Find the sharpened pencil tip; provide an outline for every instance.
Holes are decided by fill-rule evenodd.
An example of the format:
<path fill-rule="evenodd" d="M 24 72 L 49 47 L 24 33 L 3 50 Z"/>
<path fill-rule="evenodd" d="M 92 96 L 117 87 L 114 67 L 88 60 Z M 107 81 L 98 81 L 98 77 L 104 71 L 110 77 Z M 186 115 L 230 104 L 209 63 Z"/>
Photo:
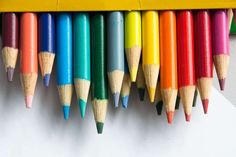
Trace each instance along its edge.
<path fill-rule="evenodd" d="M 163 101 L 159 101 L 156 105 L 157 114 L 160 115 L 161 115 L 162 111 L 163 103 Z"/>
<path fill-rule="evenodd" d="M 138 88 L 138 90 L 140 101 L 144 101 L 145 89 L 143 88 Z"/>
<path fill-rule="evenodd" d="M 102 134 L 103 130 L 104 123 L 100 122 L 96 122 L 97 132 L 98 134 Z"/>
<path fill-rule="evenodd" d="M 12 82 L 13 81 L 14 69 L 15 68 L 8 67 L 7 70 L 7 78 L 9 82 Z"/>
<path fill-rule="evenodd" d="M 119 105 L 119 101 L 120 93 L 114 93 L 113 95 L 115 107 L 117 108 Z"/>
<path fill-rule="evenodd" d="M 156 89 L 154 88 L 149 88 L 148 90 L 149 94 L 150 102 L 154 102 L 155 97 L 155 93 Z"/>
<path fill-rule="evenodd" d="M 64 119 L 67 120 L 69 119 L 70 106 L 66 105 L 64 105 L 63 108 Z"/>
<path fill-rule="evenodd" d="M 191 114 L 189 114 L 185 113 L 185 118 L 187 122 L 190 122 L 191 116 Z"/>
<path fill-rule="evenodd" d="M 43 80 L 45 87 L 48 87 L 49 86 L 50 78 L 50 74 L 45 74 L 45 77 L 44 75 Z"/>
<path fill-rule="evenodd" d="M 130 76 L 131 82 L 135 82 L 137 77 L 137 68 L 131 68 L 130 72 Z"/>
<path fill-rule="evenodd" d="M 32 95 L 27 95 L 29 96 L 25 96 L 25 100 L 26 108 L 31 109 L 29 108 L 33 108 L 32 107 L 33 96 Z"/>
<path fill-rule="evenodd" d="M 219 79 L 220 89 L 223 91 L 225 87 L 225 78 L 223 79 Z"/>
<path fill-rule="evenodd" d="M 84 119 L 86 110 L 86 102 L 81 99 L 79 99 L 79 106 L 80 110 L 81 118 Z"/>
<path fill-rule="evenodd" d="M 122 97 L 122 107 L 126 109 L 128 106 L 129 95 Z"/>
<path fill-rule="evenodd" d="M 206 114 L 208 113 L 208 108 L 209 100 L 207 99 L 203 99 L 202 102 L 203 107 L 205 115 Z"/>
<path fill-rule="evenodd" d="M 167 114 L 167 119 L 169 124 L 172 124 L 173 119 L 174 115 L 174 112 L 170 111 L 165 113 Z"/>

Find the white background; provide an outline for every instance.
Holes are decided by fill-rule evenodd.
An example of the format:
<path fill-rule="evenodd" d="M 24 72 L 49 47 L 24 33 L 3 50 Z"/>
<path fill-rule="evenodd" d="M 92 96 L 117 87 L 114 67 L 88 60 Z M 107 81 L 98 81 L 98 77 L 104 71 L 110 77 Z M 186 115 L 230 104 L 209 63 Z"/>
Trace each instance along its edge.
<path fill-rule="evenodd" d="M 139 102 L 136 88 L 133 86 L 128 109 L 124 111 L 121 107 L 115 110 L 111 101 L 109 106 L 103 134 L 99 135 L 97 134 L 90 101 L 89 101 L 85 119 L 81 120 L 74 96 L 71 114 L 69 121 L 64 121 L 59 102 L 55 79 L 55 69 L 53 75 L 49 88 L 44 88 L 41 76 L 39 76 L 32 109 L 26 109 L 24 105 L 24 100 L 19 80 L 19 68 L 15 71 L 14 83 L 7 83 L 6 76 L 0 59 L 0 151 L 0 157 L 72 157 L 76 156 L 83 157 L 87 156 L 90 157 L 142 157 L 146 156 L 177 157 L 177 156 L 186 157 L 212 156 L 217 157 L 234 157 L 236 154 L 236 109 L 227 99 L 231 100 L 235 104 L 235 98 L 234 89 L 236 89 L 235 78 L 236 73 L 234 69 L 235 65 L 236 38 L 231 39 L 231 52 L 232 54 L 229 75 L 226 86 L 226 99 L 215 89 L 213 89 L 208 115 L 204 115 L 203 111 L 199 98 L 198 99 L 197 107 L 193 108 L 191 123 L 185 122 L 182 106 L 175 114 L 173 125 L 167 125 L 165 113 L 160 116 L 156 116 L 155 106 L 148 103 L 146 96 L 144 102 Z M 214 86 L 219 89 L 217 81 Z"/>

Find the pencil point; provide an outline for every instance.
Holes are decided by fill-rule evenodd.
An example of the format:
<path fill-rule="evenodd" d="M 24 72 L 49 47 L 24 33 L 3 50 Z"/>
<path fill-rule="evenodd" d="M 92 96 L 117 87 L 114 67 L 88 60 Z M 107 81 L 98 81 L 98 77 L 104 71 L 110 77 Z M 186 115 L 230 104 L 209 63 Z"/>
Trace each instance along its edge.
<path fill-rule="evenodd" d="M 191 116 L 191 114 L 189 114 L 185 113 L 185 118 L 187 122 L 190 122 Z"/>
<path fill-rule="evenodd" d="M 67 120 L 69 119 L 70 106 L 64 105 L 63 108 L 64 119 Z"/>
<path fill-rule="evenodd" d="M 173 119 L 174 115 L 174 112 L 170 111 L 165 113 L 167 114 L 167 119 L 169 124 L 172 124 Z"/>
<path fill-rule="evenodd" d="M 206 115 L 208 112 L 208 108 L 209 100 L 207 99 L 203 99 L 202 101 L 204 112 Z"/>
<path fill-rule="evenodd" d="M 7 78 L 9 82 L 12 82 L 13 81 L 14 69 L 15 68 L 8 67 L 7 70 Z"/>
<path fill-rule="evenodd" d="M 143 88 L 139 88 L 138 90 L 140 101 L 144 101 L 145 89 Z"/>
<path fill-rule="evenodd" d="M 135 82 L 136 81 L 137 73 L 137 68 L 132 68 L 130 71 L 130 76 L 131 82 Z"/>
<path fill-rule="evenodd" d="M 157 114 L 160 115 L 161 115 L 162 111 L 163 103 L 163 101 L 159 101 L 156 105 Z"/>
<path fill-rule="evenodd" d="M 155 93 L 156 89 L 154 88 L 150 88 L 148 89 L 150 100 L 150 102 L 154 102 L 155 97 Z"/>
<path fill-rule="evenodd" d="M 122 98 L 122 107 L 126 109 L 128 107 L 128 103 L 129 97 L 128 95 L 123 97 Z"/>
<path fill-rule="evenodd" d="M 29 95 L 27 96 L 25 96 L 26 109 L 27 108 L 29 109 L 32 108 L 32 106 L 33 96 Z"/>
<path fill-rule="evenodd" d="M 177 96 L 175 106 L 175 110 L 178 110 L 179 108 L 180 102 L 180 98 L 181 97 Z"/>
<path fill-rule="evenodd" d="M 113 96 L 116 109 L 119 105 L 119 99 L 120 93 L 114 93 Z"/>
<path fill-rule="evenodd" d="M 80 112 L 82 119 L 84 119 L 86 110 L 86 102 L 81 99 L 79 99 L 79 104 Z"/>
<path fill-rule="evenodd" d="M 220 89 L 223 91 L 225 87 L 225 78 L 223 79 L 219 79 Z"/>
<path fill-rule="evenodd" d="M 50 74 L 45 74 L 45 77 L 44 75 L 43 80 L 45 87 L 48 87 L 49 85 L 50 78 Z"/>
<path fill-rule="evenodd" d="M 98 134 L 102 134 L 103 130 L 104 123 L 100 122 L 96 122 L 97 132 Z"/>

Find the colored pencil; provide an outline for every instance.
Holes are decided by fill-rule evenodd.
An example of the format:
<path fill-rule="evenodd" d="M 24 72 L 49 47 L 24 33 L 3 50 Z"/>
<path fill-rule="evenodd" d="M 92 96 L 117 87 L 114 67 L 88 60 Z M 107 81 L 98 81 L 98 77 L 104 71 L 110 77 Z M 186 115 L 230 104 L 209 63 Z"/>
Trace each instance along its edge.
<path fill-rule="evenodd" d="M 55 55 L 55 22 L 54 15 L 51 13 L 41 13 L 39 16 L 39 62 L 43 79 L 43 80 L 45 87 L 48 87 L 49 86 L 50 78 L 54 61 Z"/>
<path fill-rule="evenodd" d="M 198 95 L 198 91 L 196 87 L 194 95 L 193 103 L 192 107 L 196 107 L 197 99 Z"/>
<path fill-rule="evenodd" d="M 195 28 L 194 26 L 195 48 L 195 70 L 197 83 L 197 87 L 199 91 L 205 115 L 207 113 L 208 109 L 209 100 L 212 86 L 213 76 L 213 71 L 212 54 L 212 50 L 211 29 L 211 25 L 210 12 L 207 10 L 200 10 L 195 12 L 194 16 L 194 20 Z"/>
<path fill-rule="evenodd" d="M 232 21 L 233 23 L 233 10 L 231 9 L 227 9 L 227 14 L 228 24 L 228 28 L 230 32 Z"/>
<path fill-rule="evenodd" d="M 156 105 L 156 110 L 158 115 L 161 115 L 163 106 L 163 101 L 161 93 L 160 85 L 160 81 L 159 79 L 156 87 L 156 91 L 155 95 L 156 93 L 155 100 L 157 102 Z"/>
<path fill-rule="evenodd" d="M 178 110 L 180 105 L 180 96 L 179 91 L 178 91 L 176 99 L 175 108 L 175 110 Z"/>
<path fill-rule="evenodd" d="M 88 97 L 90 86 L 90 23 L 89 14 L 87 13 L 75 13 L 74 15 L 73 28 L 73 32 L 74 36 L 73 40 L 74 44 L 74 60 L 73 65 L 74 63 L 73 71 L 74 69 L 74 84 L 76 93 L 82 119 L 83 118 L 84 118 L 86 110 L 87 99 Z"/>
<path fill-rule="evenodd" d="M 173 120 L 175 108 L 175 103 L 177 95 L 178 90 L 177 71 L 177 47 L 176 26 L 176 16 L 175 11 L 161 11 L 160 14 L 160 86 L 162 97 L 166 110 L 167 117 L 169 125 L 170 124 L 171 124 Z"/>
<path fill-rule="evenodd" d="M 139 11 L 128 11 L 130 12 L 125 12 L 125 48 L 127 60 L 129 68 L 131 81 L 134 82 L 136 81 L 137 74 L 139 63 L 140 58 L 141 54 L 141 12 Z"/>
<path fill-rule="evenodd" d="M 91 19 L 91 58 L 92 66 L 91 70 L 92 70 L 91 76 L 92 90 L 92 100 L 94 116 L 98 133 L 100 134 L 102 133 L 106 115 L 108 103 L 108 90 L 107 83 L 106 62 L 106 50 L 105 46 L 106 42 L 105 37 L 105 18 L 103 14 L 102 13 L 98 13 L 94 15 L 93 15 Z"/>
<path fill-rule="evenodd" d="M 73 79 L 72 72 L 72 19 L 71 14 L 67 13 L 58 13 L 56 19 L 56 48 L 57 52 L 56 63 L 57 81 L 57 85 L 61 104 L 64 115 L 64 119 L 67 120 L 69 119 L 69 115 L 72 96 L 73 90 L 73 82 L 72 77 Z"/>
<path fill-rule="evenodd" d="M 129 107 L 128 106 L 129 96 L 130 95 L 131 81 L 129 70 L 127 60 L 125 56 L 125 62 L 124 60 L 125 66 L 124 71 L 124 75 L 121 91 L 122 107 L 125 108 Z"/>
<path fill-rule="evenodd" d="M 178 86 L 180 94 L 181 101 L 183 105 L 184 108 L 186 121 L 190 121 L 193 101 L 195 89 L 196 82 L 195 78 L 195 74 L 194 53 L 194 38 L 193 19 L 193 15 L 191 11 L 178 11 L 177 14 L 177 36 L 178 52 L 177 56 L 178 62 Z"/>
<path fill-rule="evenodd" d="M 108 62 L 107 64 L 109 84 L 110 84 L 111 91 L 113 95 L 115 107 L 118 107 L 119 103 L 120 91 L 121 91 L 122 83 L 124 75 L 124 24 L 123 13 L 121 12 L 109 12 L 107 15 L 107 48 Z"/>
<path fill-rule="evenodd" d="M 221 90 L 224 90 L 225 86 L 225 82 L 227 75 L 228 68 L 229 62 L 229 37 L 228 30 L 227 11 L 225 10 L 214 10 L 212 14 L 212 36 L 213 56 L 213 60 L 216 71 L 218 78 Z"/>
<path fill-rule="evenodd" d="M 144 101 L 145 91 L 145 81 L 142 65 L 142 60 L 141 58 L 140 61 L 137 74 L 136 85 L 138 89 L 138 92 L 140 101 Z M 141 57 L 142 58 L 142 54 Z"/>
<path fill-rule="evenodd" d="M 19 24 L 18 15 L 15 13 L 3 13 L 2 16 L 2 53 L 3 61 L 5 68 L 6 74 L 7 72 L 7 78 L 9 82 L 13 81 L 13 78 L 15 66 L 17 61 L 18 51 L 19 47 L 18 46 L 18 39 L 19 31 L 18 33 Z"/>
<path fill-rule="evenodd" d="M 23 90 L 25 98 L 26 107 L 31 109 L 32 105 L 33 97 L 37 80 L 38 76 L 38 70 L 37 45 L 38 41 L 37 40 L 37 15 L 34 13 L 22 13 L 20 21 L 20 35 L 21 33 L 20 40 L 20 75 L 21 83 Z"/>
<path fill-rule="evenodd" d="M 149 96 L 151 102 L 154 102 L 155 93 L 156 89 L 157 81 L 159 73 L 160 64 L 159 57 L 159 19 L 158 12 L 156 11 L 144 11 L 142 14 L 142 48 L 143 46 L 142 52 L 143 68 L 146 85 L 148 90 Z"/>

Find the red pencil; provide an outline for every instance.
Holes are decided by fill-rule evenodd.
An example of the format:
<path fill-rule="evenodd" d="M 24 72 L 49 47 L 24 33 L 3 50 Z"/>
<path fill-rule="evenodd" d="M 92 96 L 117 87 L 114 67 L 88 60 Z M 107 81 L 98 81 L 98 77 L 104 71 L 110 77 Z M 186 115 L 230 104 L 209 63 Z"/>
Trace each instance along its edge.
<path fill-rule="evenodd" d="M 201 10 L 196 12 L 194 20 L 195 27 L 194 28 L 195 32 L 194 37 L 195 35 L 195 67 L 197 83 L 197 87 L 199 91 L 203 106 L 204 110 L 205 115 L 206 114 L 208 110 L 209 97 L 210 97 L 212 83 L 213 77 L 213 72 L 212 67 L 213 69 L 212 56 L 212 50 L 211 29 L 211 22 L 210 15 L 209 11 L 205 10 Z"/>
<path fill-rule="evenodd" d="M 185 113 L 186 121 L 190 121 L 192 106 L 194 95 L 196 82 L 195 81 L 195 75 L 194 54 L 194 42 L 193 21 L 193 16 L 191 11 L 179 11 L 177 14 L 177 40 L 178 46 L 177 44 L 178 50 L 177 56 L 178 62 L 178 86 L 182 103 L 184 108 Z"/>

